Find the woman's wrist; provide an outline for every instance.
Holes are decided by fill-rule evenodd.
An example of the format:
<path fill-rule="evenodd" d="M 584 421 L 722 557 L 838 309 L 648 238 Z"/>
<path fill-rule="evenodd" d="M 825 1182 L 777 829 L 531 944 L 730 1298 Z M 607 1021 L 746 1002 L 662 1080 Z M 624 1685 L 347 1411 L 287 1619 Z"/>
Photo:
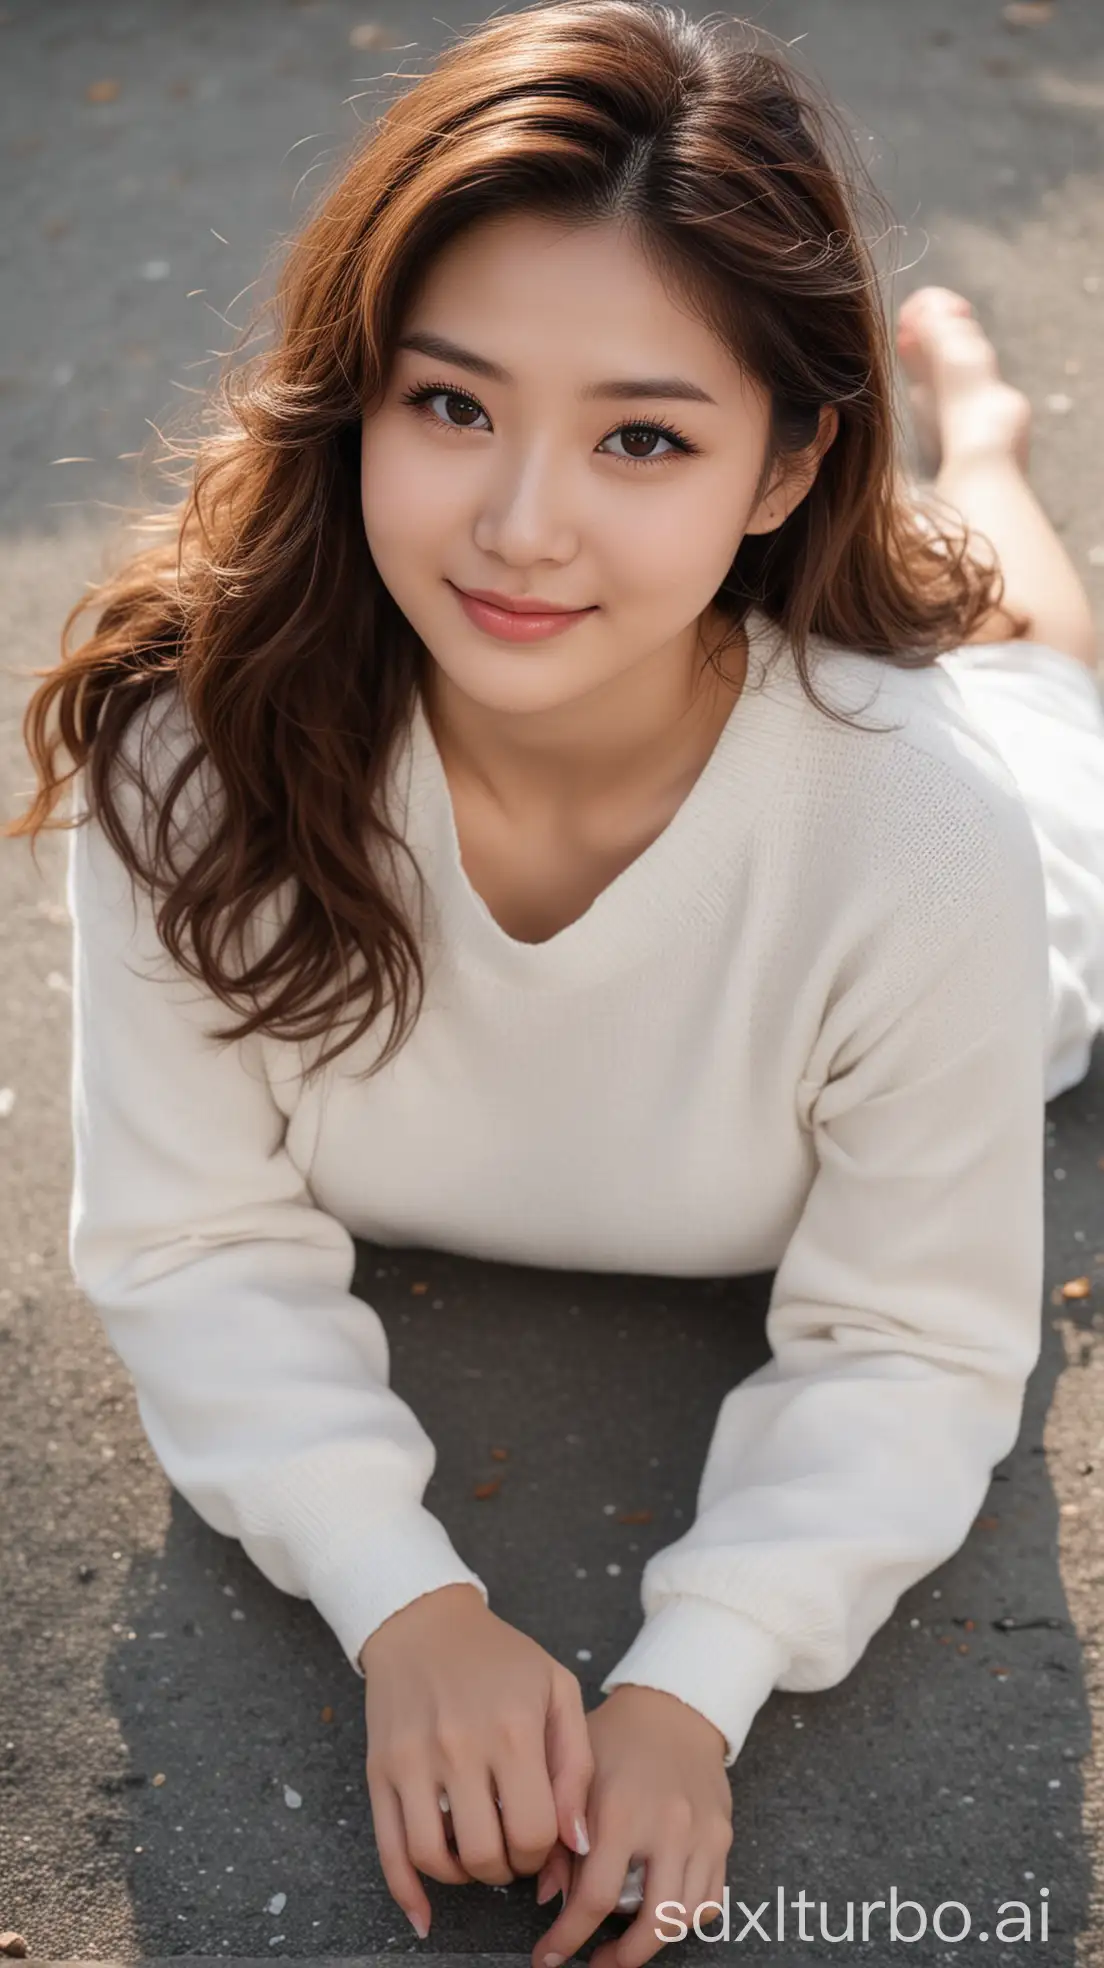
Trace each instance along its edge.
<path fill-rule="evenodd" d="M 362 1671 L 367 1675 L 369 1651 L 378 1652 L 374 1645 L 379 1635 L 389 1634 L 395 1623 L 406 1616 L 405 1631 L 417 1620 L 453 1618 L 461 1611 L 464 1600 L 471 1601 L 482 1610 L 486 1610 L 486 1602 L 478 1588 L 461 1580 L 434 1588 L 410 1601 L 390 1615 L 365 1639 L 358 1656 Z"/>
<path fill-rule="evenodd" d="M 687 1728 L 714 1742 L 723 1760 L 727 1750 L 727 1740 L 722 1731 L 701 1710 L 666 1690 L 655 1689 L 645 1683 L 617 1683 L 605 1698 L 605 1702 L 630 1709 L 637 1708 L 644 1718 L 659 1705 L 661 1712 L 672 1703 L 685 1721 Z"/>

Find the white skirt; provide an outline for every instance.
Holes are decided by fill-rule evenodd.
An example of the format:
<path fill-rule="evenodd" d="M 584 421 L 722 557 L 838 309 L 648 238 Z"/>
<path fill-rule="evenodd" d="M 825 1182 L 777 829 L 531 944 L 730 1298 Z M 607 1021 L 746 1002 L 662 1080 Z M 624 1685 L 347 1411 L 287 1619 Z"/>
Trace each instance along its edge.
<path fill-rule="evenodd" d="M 956 680 L 970 715 L 991 736 L 1020 789 L 1041 849 L 1047 896 L 1050 988 L 1046 1097 L 1048 1101 L 1080 1082 L 1088 1072 L 1094 1039 L 1104 1027 L 1104 684 L 1079 660 L 1048 645 L 1014 640 L 964 645 L 938 659 Z"/>

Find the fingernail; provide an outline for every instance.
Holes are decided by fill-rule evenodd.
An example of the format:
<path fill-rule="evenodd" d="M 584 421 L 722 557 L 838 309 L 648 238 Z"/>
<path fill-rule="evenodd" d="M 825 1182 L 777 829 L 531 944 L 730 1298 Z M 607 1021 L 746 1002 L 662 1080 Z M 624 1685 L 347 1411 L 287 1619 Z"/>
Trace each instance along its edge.
<path fill-rule="evenodd" d="M 561 1955 L 557 1953 L 548 1953 L 543 1957 L 542 1968 L 560 1968 L 565 1958 Z"/>
<path fill-rule="evenodd" d="M 587 1855 L 590 1849 L 588 1836 L 584 1820 L 580 1814 L 575 1814 L 574 1825 L 576 1845 L 576 1852 L 581 1855 Z"/>
<path fill-rule="evenodd" d="M 429 1924 L 423 1920 L 421 1916 L 416 1916 L 412 1913 L 408 1913 L 408 1918 L 419 1937 L 423 1940 L 427 1938 L 429 1931 Z"/>
<path fill-rule="evenodd" d="M 537 1886 L 536 1903 L 541 1906 L 551 1897 L 556 1888 L 553 1880 L 547 1877 L 542 1873 L 538 1879 Z"/>

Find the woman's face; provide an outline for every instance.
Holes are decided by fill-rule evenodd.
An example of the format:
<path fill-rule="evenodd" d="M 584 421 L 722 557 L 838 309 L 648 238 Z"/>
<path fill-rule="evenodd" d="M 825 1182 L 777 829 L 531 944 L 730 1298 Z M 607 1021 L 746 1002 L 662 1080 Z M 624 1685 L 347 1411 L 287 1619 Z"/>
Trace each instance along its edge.
<path fill-rule="evenodd" d="M 578 227 L 524 214 L 486 223 L 453 242 L 433 263 L 406 321 L 387 388 L 362 425 L 362 506 L 367 539 L 380 576 L 437 664 L 469 699 L 501 713 L 565 706 L 649 660 L 689 661 L 698 644 L 698 625 L 746 532 L 772 530 L 809 487 L 816 464 L 781 492 L 754 503 L 768 436 L 769 401 L 708 329 L 678 304 L 626 231 L 611 224 Z M 522 603 L 534 598 L 582 613 L 554 635 L 507 640 L 459 594 L 475 588 Z"/>

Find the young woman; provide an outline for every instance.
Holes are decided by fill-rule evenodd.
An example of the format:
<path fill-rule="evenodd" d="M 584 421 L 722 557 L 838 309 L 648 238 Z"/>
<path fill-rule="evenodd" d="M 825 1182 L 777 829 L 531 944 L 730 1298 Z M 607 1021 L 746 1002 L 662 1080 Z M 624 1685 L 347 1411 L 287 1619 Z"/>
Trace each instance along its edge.
<path fill-rule="evenodd" d="M 644 1883 L 640 1916 L 596 1955 L 635 1968 L 657 1952 L 656 1904 L 718 1898 L 732 1834 L 729 1771 L 770 1689 L 823 1689 L 847 1676 L 904 1591 L 957 1550 L 1017 1429 L 1041 1328 L 1044 1100 L 1083 1076 L 1104 1004 L 1104 729 L 1086 597 L 1025 481 L 1028 414 L 964 301 L 930 288 L 902 308 L 899 349 L 939 474 L 922 510 L 899 466 L 890 340 L 833 116 L 781 57 L 729 22 L 703 26 L 632 0 L 574 0 L 499 18 L 450 49 L 381 119 L 291 246 L 269 350 L 228 379 L 223 427 L 199 441 L 186 502 L 157 521 L 164 535 L 98 590 L 95 634 L 39 684 L 26 722 L 40 789 L 17 831 L 37 833 L 73 781 L 70 899 L 75 922 L 73 1267 L 133 1379 L 149 1440 L 173 1484 L 283 1591 L 312 1598 L 366 1683 L 367 1777 L 385 1877 L 421 1934 L 430 1914 L 423 1880 L 496 1882 L 535 1872 L 566 1901 L 534 1949 L 534 1966 L 571 1955 L 618 1905 L 630 1870 Z M 691 1527 L 644 1567 L 642 1630 L 586 1715 L 575 1676 L 502 1618 L 423 1500 L 435 1449 L 390 1385 L 382 1322 L 350 1292 L 354 1235 L 517 1262 L 689 1276 L 776 1270 L 767 1328 L 773 1359 L 722 1400 Z"/>

